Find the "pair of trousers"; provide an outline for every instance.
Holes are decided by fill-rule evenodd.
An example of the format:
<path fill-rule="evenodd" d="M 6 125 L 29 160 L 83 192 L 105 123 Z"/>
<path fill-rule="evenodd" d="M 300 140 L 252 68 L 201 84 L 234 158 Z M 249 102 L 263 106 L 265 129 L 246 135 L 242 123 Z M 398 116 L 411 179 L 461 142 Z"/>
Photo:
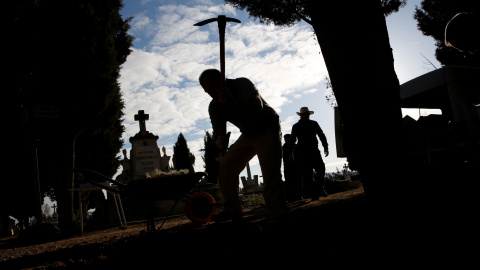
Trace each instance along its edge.
<path fill-rule="evenodd" d="M 225 211 L 235 214 L 241 214 L 242 210 L 239 198 L 239 175 L 245 168 L 247 163 L 257 154 L 263 177 L 263 191 L 267 213 L 267 218 L 270 223 L 276 223 L 286 216 L 287 208 L 281 171 L 282 153 L 280 128 L 268 128 L 258 135 L 253 135 L 247 136 L 242 133 L 233 145 L 229 148 L 220 164 L 218 179 L 218 183 L 223 196 L 223 204 Z"/>
<path fill-rule="evenodd" d="M 284 169 L 285 189 L 286 197 L 287 201 L 292 201 L 300 199 L 302 196 L 302 178 L 301 171 L 298 167 L 297 164 L 288 164 L 284 162 Z"/>
<path fill-rule="evenodd" d="M 314 198 L 319 197 L 324 191 L 325 178 L 325 173 L 326 169 L 320 151 L 317 149 L 312 149 L 299 155 L 299 159 L 301 166 L 303 182 L 304 188 L 311 193 L 310 195 Z"/>

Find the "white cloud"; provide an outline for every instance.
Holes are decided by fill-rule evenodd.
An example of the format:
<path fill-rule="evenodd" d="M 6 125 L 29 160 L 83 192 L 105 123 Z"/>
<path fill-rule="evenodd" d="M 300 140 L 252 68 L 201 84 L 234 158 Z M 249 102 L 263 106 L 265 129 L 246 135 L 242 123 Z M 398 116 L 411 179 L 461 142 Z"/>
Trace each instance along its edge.
<path fill-rule="evenodd" d="M 134 42 L 135 50 L 129 57 L 121 72 L 121 85 L 126 106 L 125 113 L 125 147 L 129 149 L 128 138 L 138 132 L 138 123 L 133 120 L 133 116 L 141 108 L 151 115 L 147 124 L 147 129 L 160 136 L 159 145 L 165 145 L 168 156 L 173 153 L 172 147 L 179 132 L 183 132 L 191 148 L 197 149 L 204 135 L 204 130 L 211 130 L 207 112 L 208 96 L 203 94 L 197 82 L 198 74 L 206 68 L 219 68 L 218 28 L 215 23 L 200 27 L 193 27 L 194 23 L 223 14 L 243 20 L 241 24 L 229 23 L 227 27 L 226 39 L 227 61 L 227 78 L 246 77 L 251 79 L 257 86 L 263 97 L 277 110 L 282 120 L 283 133 L 290 132 L 291 126 L 298 119 L 295 113 L 302 106 L 308 105 L 316 111 L 315 116 L 322 116 L 321 120 L 327 123 L 321 126 L 329 137 L 330 146 L 334 147 L 333 117 L 329 113 L 318 114 L 322 109 L 331 110 L 319 90 L 325 89 L 323 80 L 327 74 L 320 49 L 309 26 L 299 24 L 286 28 L 258 24 L 241 11 L 237 11 L 232 7 L 219 0 L 140 0 L 124 0 L 125 6 L 123 10 L 126 17 L 134 16 L 131 32 L 136 38 Z M 416 0 L 400 11 L 387 17 L 391 45 L 395 56 L 395 67 L 400 83 L 426 73 L 423 55 L 440 67 L 434 58 L 435 47 L 432 37 L 425 37 L 416 28 L 416 23 L 411 16 Z M 331 147 L 332 153 L 326 160 L 328 172 L 338 159 L 333 157 L 334 152 Z M 233 142 L 239 135 L 238 129 L 229 126 Z M 256 158 L 250 163 L 253 172 L 258 169 Z M 201 162 L 201 154 L 195 153 L 197 157 L 196 168 Z"/>
<path fill-rule="evenodd" d="M 289 134 L 291 131 L 291 127 L 299 120 L 299 116 L 295 115 L 294 115 L 287 117 L 287 119 L 283 121 L 282 121 L 281 125 L 282 129 L 282 134 Z"/>
<path fill-rule="evenodd" d="M 144 33 L 148 35 L 153 34 L 154 30 L 152 23 L 152 19 L 147 16 L 147 15 L 143 13 L 139 13 L 141 14 L 138 14 L 133 18 L 131 23 L 131 27 L 133 31 L 139 31 Z"/>
<path fill-rule="evenodd" d="M 214 6 L 206 1 L 201 1 L 206 3 L 198 6 L 166 5 L 139 13 L 132 22 L 132 34 L 142 41 L 141 49 L 137 46 L 129 56 L 121 71 L 121 86 L 126 106 L 124 123 L 126 130 L 124 137 L 125 142 L 139 130 L 138 123 L 133 120 L 138 110 L 143 110 L 151 116 L 147 124 L 147 129 L 161 138 L 176 137 L 181 131 L 186 138 L 190 149 L 196 156 L 196 170 L 203 170 L 202 154 L 204 130 L 211 130 L 207 109 L 210 98 L 198 84 L 198 76 L 205 68 L 219 68 L 218 26 L 214 23 L 200 27 L 193 26 L 194 23 L 223 14 L 235 16 L 236 12 L 230 5 L 220 5 Z M 283 106 L 307 92 L 315 91 L 327 72 L 310 28 L 303 26 L 296 26 L 285 28 L 247 22 L 240 24 L 228 24 L 226 36 L 226 73 L 229 78 L 246 77 L 253 81 L 266 101 L 280 113 Z M 237 128 L 230 126 L 228 130 L 232 131 L 231 142 L 236 140 L 240 134 Z M 165 146 L 169 155 L 175 141 L 169 144 Z M 254 158 L 249 165 L 258 164 L 258 159 Z"/>

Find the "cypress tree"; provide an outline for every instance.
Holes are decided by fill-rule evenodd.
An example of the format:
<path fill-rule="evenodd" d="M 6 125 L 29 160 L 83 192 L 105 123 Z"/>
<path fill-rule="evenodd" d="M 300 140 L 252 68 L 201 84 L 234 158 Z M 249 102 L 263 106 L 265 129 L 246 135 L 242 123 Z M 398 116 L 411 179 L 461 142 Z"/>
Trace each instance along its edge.
<path fill-rule="evenodd" d="M 182 133 L 180 133 L 175 144 L 173 148 L 173 154 L 172 161 L 173 159 L 174 168 L 177 170 L 188 169 L 190 174 L 194 172 L 193 164 L 194 165 L 195 163 L 195 156 L 191 153 L 186 140 Z"/>
<path fill-rule="evenodd" d="M 218 155 L 218 151 L 213 139 L 213 135 L 206 131 L 205 132 L 206 134 L 204 138 L 204 148 L 200 150 L 205 154 L 201 157 L 204 162 L 204 167 L 207 174 L 206 181 L 212 183 L 216 183 L 217 181 L 218 171 L 219 167 L 219 163 L 216 159 Z"/>
<path fill-rule="evenodd" d="M 116 130 L 109 134 L 113 149 L 118 147 L 122 131 L 121 122 L 123 104 L 118 81 L 121 66 L 129 55 L 133 37 L 128 34 L 129 19 L 123 19 L 119 12 L 123 5 L 121 0 L 103 1 L 87 0 L 83 1 L 77 0 L 68 1 L 56 0 L 42 1 L 20 0 L 6 2 L 6 17 L 9 25 L 6 35 L 12 38 L 6 51 L 10 52 L 7 58 L 8 73 L 7 90 L 14 98 L 10 98 L 21 118 L 16 120 L 27 138 L 21 138 L 12 132 L 11 145 L 22 144 L 29 148 L 19 164 L 26 164 L 22 170 L 31 170 L 35 173 L 25 173 L 18 181 L 20 185 L 29 186 L 32 178 L 37 184 L 39 179 L 42 192 L 47 188 L 54 190 L 53 195 L 58 204 L 59 224 L 62 229 L 69 230 L 73 228 L 74 208 L 73 197 L 74 179 L 73 168 L 85 155 L 76 152 L 77 139 L 94 134 L 104 134 L 108 130 Z M 111 158 L 112 154 L 104 155 L 104 149 L 96 148 L 96 155 Z M 107 162 L 115 166 L 115 160 Z M 40 118 L 39 113 L 45 113 Z M 118 150 L 113 155 L 114 160 Z"/>

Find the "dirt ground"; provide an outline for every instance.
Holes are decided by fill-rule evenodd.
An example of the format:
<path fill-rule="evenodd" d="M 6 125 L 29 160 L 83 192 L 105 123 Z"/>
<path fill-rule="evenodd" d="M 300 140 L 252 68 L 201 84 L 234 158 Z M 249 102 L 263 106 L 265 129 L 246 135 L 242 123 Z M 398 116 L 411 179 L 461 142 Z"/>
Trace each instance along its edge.
<path fill-rule="evenodd" d="M 88 232 L 81 236 L 63 238 L 56 236 L 24 240 L 13 237 L 0 238 L 0 269 L 100 269 L 118 267 L 122 269 L 154 269 L 174 266 L 178 267 L 221 266 L 225 264 L 239 266 L 283 266 L 310 267 L 314 264 L 334 264 L 341 267 L 349 265 L 364 266 L 382 265 L 383 261 L 395 262 L 395 266 L 408 266 L 410 261 L 426 261 L 430 267 L 444 251 L 445 238 L 440 237 L 427 226 L 415 226 L 414 234 L 409 230 L 403 230 L 401 226 L 391 226 L 396 222 L 404 224 L 399 220 L 373 218 L 362 188 L 331 194 L 317 201 L 305 200 L 289 203 L 289 219 L 279 227 L 269 227 L 265 220 L 265 210 L 262 206 L 245 209 L 245 222 L 237 226 L 230 222 L 219 224 L 212 223 L 201 225 L 194 224 L 185 217 L 170 218 L 159 231 L 145 232 L 146 226 L 142 224 L 130 225 L 124 230 L 117 228 Z"/>

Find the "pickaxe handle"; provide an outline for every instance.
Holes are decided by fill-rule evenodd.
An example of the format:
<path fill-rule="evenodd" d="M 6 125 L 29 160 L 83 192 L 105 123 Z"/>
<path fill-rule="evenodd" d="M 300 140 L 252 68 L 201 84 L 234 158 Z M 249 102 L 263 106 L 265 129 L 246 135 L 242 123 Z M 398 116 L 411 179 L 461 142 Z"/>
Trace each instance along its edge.
<path fill-rule="evenodd" d="M 194 24 L 194 26 L 202 26 L 209 23 L 216 21 L 218 22 L 219 33 L 220 45 L 220 66 L 222 79 L 221 83 L 222 89 L 224 88 L 225 78 L 225 40 L 224 42 L 226 24 L 228 20 L 228 22 L 232 22 L 241 23 L 241 21 L 237 19 L 227 17 L 224 15 L 220 15 L 216 18 L 213 18 L 202 21 L 198 23 Z"/>
<path fill-rule="evenodd" d="M 224 39 L 225 33 L 225 28 L 220 28 L 220 20 L 219 22 L 219 28 L 220 48 L 220 61 L 221 81 L 221 89 L 225 89 L 225 65 L 225 43 Z"/>

